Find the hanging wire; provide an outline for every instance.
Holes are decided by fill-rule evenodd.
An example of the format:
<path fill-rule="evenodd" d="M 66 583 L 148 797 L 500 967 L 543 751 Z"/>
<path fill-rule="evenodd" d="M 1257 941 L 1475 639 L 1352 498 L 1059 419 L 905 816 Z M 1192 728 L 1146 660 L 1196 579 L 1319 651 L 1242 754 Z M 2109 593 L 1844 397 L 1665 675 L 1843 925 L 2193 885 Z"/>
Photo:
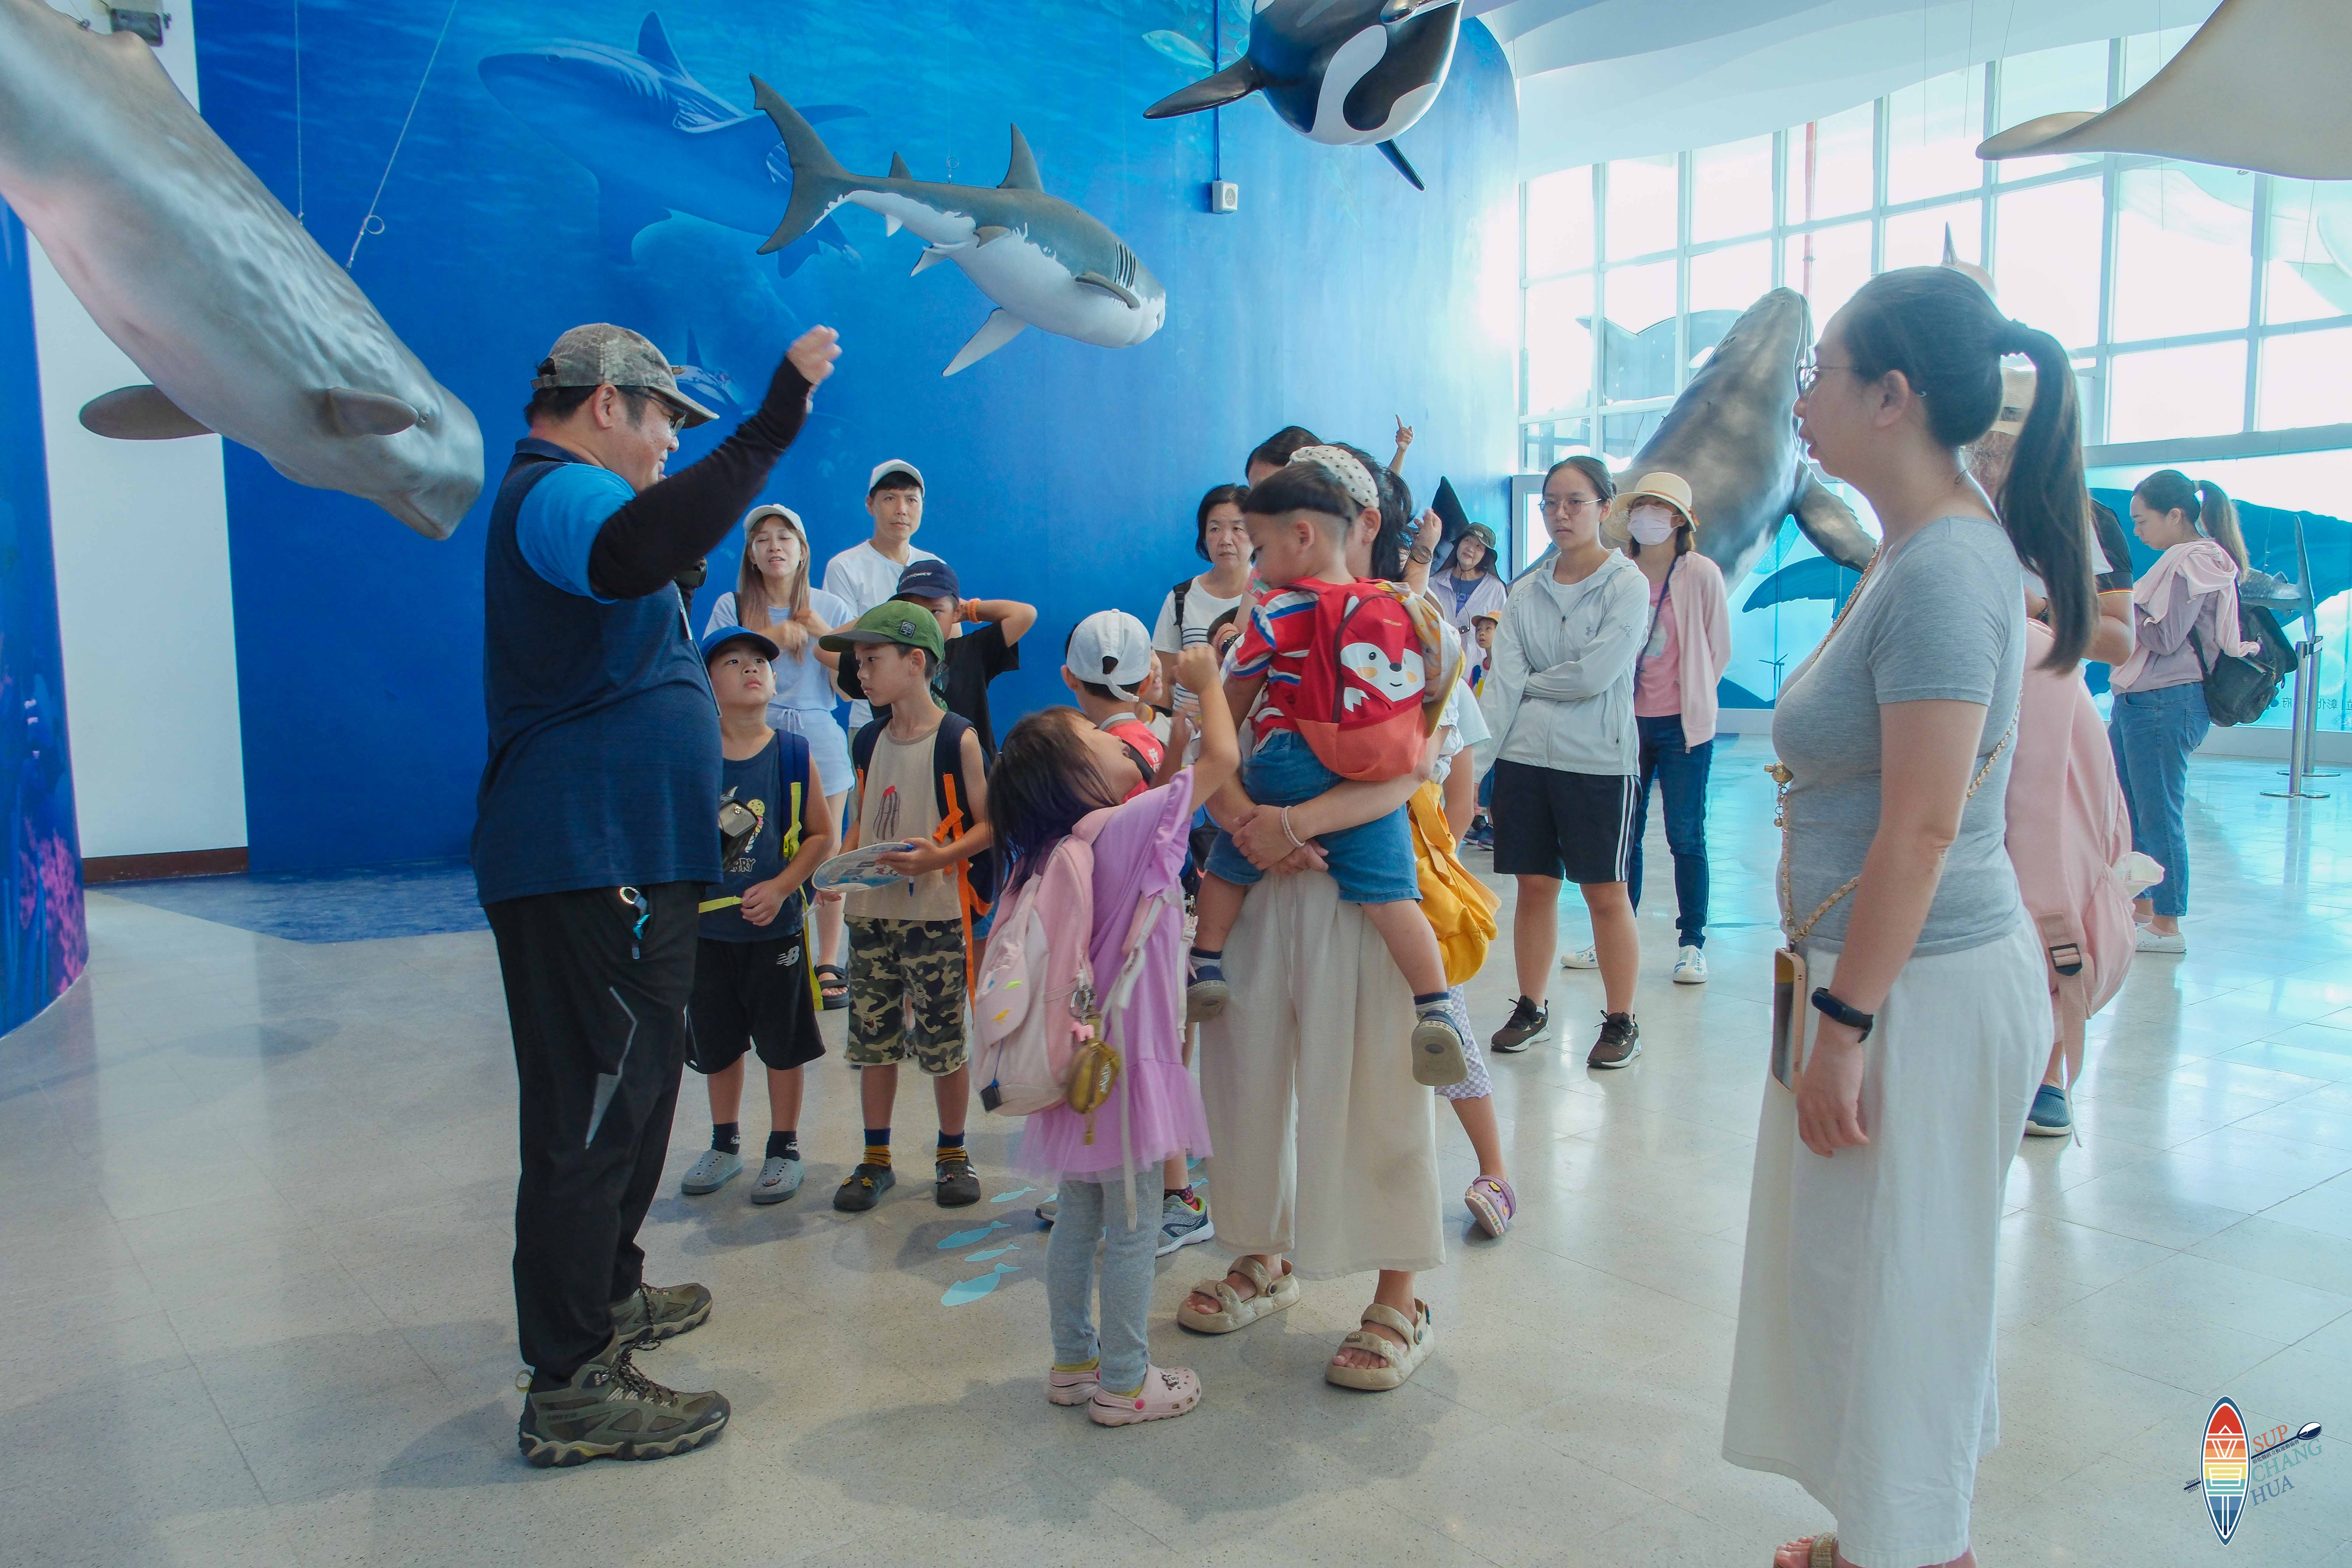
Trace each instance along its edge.
<path fill-rule="evenodd" d="M 297 225 L 305 226 L 306 201 L 305 194 L 301 58 L 301 0 L 293 0 L 293 80 L 296 156 L 297 160 Z"/>
<path fill-rule="evenodd" d="M 366 237 L 383 232 L 383 226 L 376 212 L 378 205 L 433 68 L 453 20 L 458 0 L 451 1 L 387 162 L 385 168 L 361 223 L 346 262 L 347 271 L 352 269 L 358 250 Z"/>

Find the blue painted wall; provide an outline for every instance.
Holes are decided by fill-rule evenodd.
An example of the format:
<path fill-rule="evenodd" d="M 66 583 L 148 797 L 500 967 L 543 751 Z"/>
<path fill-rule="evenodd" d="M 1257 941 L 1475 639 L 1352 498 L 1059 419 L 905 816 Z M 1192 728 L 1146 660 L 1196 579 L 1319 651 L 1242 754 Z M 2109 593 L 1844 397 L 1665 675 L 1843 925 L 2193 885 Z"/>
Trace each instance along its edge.
<path fill-rule="evenodd" d="M 783 344 L 808 322 L 839 327 L 845 358 L 768 492 L 810 520 L 820 559 L 864 537 L 863 478 L 884 457 L 913 459 L 930 481 L 922 544 L 955 563 L 970 594 L 1032 599 L 1043 609 L 1022 671 L 997 683 L 1000 716 L 1066 698 L 1055 674 L 1066 630 L 1089 611 L 1116 605 L 1150 617 L 1169 583 L 1199 566 L 1190 551 L 1193 502 L 1275 427 L 1293 421 L 1386 455 L 1395 415 L 1419 427 L 1407 477 L 1424 496 L 1442 471 L 1496 523 L 1513 457 L 1516 100 L 1505 58 L 1481 25 L 1466 25 L 1448 87 L 1427 119 L 1401 139 L 1430 186 L 1416 194 L 1370 149 L 1327 149 L 1297 137 L 1255 100 L 1222 112 L 1222 173 L 1242 186 L 1238 216 L 1203 211 L 1218 132 L 1210 116 L 1149 123 L 1140 108 L 1207 69 L 1181 57 L 1209 45 L 1209 7 L 1196 0 L 1063 0 L 1011 9 L 919 0 L 887 6 L 842 0 L 756 8 L 692 0 L 659 11 L 685 66 L 711 92 L 747 111 L 755 71 L 797 103 L 857 110 L 819 126 L 842 163 L 878 174 L 899 151 L 919 177 L 994 184 L 1016 120 L 1036 153 L 1047 187 L 1108 223 L 1167 286 L 1168 325 L 1140 347 L 1106 351 L 1032 331 L 952 380 L 939 374 L 991 308 L 952 266 L 908 277 L 920 242 L 851 208 L 835 215 L 856 256 L 822 252 L 783 278 L 751 233 L 678 216 L 640 232 L 625 263 L 600 241 L 595 180 L 489 93 L 478 62 L 562 38 L 632 49 L 646 11 L 635 4 L 482 4 L 444 6 L 303 8 L 298 124 L 292 7 L 280 0 L 207 0 L 199 41 L 207 118 L 340 261 L 358 242 L 353 275 L 403 336 L 480 417 L 498 473 L 516 436 L 530 369 L 562 329 L 595 319 L 635 325 L 683 362 L 688 340 L 753 403 Z M 257 871 L 362 864 L 463 852 L 483 752 L 479 688 L 481 508 L 447 543 L 423 542 L 367 504 L 293 486 L 234 446 L 227 466 L 251 860 Z M 1226 0 L 1224 60 L 1246 34 L 1244 5 Z M 732 578 L 732 557 L 719 557 L 697 616 Z M 717 439 L 690 436 L 681 464 Z"/>
<path fill-rule="evenodd" d="M 27 267 L 28 237 L 14 213 L 0 205 L 0 816 L 9 837 L 0 859 L 0 1033 L 14 1028 L 46 1007 L 80 974 L 87 954 L 79 854 L 68 759 L 45 455 Z"/>

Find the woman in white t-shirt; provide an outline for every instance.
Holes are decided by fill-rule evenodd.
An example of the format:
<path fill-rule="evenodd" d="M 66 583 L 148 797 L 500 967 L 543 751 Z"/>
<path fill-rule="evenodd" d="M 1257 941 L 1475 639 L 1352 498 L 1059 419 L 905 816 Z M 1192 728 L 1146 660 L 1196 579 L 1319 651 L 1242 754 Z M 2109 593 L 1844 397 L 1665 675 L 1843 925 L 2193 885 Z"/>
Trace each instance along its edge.
<path fill-rule="evenodd" d="M 1164 596 L 1151 641 L 1166 687 L 1177 690 L 1180 707 L 1189 706 L 1190 694 L 1174 686 L 1175 658 L 1186 647 L 1210 641 L 1210 628 L 1224 612 L 1243 604 L 1249 595 L 1251 547 L 1241 508 L 1249 491 L 1246 485 L 1225 484 L 1212 488 L 1202 499 L 1196 511 L 1196 552 L 1210 563 L 1210 570 L 1177 584 Z"/>

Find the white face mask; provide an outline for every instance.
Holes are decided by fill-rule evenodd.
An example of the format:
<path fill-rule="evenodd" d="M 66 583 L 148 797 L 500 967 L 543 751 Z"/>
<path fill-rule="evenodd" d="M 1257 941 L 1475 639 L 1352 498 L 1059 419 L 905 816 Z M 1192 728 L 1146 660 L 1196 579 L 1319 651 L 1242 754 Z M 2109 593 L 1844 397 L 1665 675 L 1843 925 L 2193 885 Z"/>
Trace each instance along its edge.
<path fill-rule="evenodd" d="M 1633 539 L 1643 546 L 1662 544 L 1672 536 L 1678 523 L 1677 516 L 1670 508 L 1654 505 L 1639 505 L 1632 510 L 1629 521 L 1630 531 Z"/>

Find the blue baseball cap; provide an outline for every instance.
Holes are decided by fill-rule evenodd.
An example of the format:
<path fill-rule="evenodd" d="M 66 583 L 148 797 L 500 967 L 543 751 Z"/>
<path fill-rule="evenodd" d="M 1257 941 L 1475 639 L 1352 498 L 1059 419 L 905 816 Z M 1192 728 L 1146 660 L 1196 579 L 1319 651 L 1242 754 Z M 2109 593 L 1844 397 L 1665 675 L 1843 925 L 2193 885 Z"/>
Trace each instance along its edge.
<path fill-rule="evenodd" d="M 724 646 L 739 640 L 750 643 L 761 657 L 772 663 L 780 657 L 780 650 L 777 645 L 766 636 L 740 626 L 721 626 L 710 629 L 700 638 L 699 647 L 707 665 Z"/>
<path fill-rule="evenodd" d="M 903 571 L 895 592 L 898 597 L 957 599 L 961 597 L 959 582 L 955 573 L 943 560 L 929 559 L 911 562 Z"/>

